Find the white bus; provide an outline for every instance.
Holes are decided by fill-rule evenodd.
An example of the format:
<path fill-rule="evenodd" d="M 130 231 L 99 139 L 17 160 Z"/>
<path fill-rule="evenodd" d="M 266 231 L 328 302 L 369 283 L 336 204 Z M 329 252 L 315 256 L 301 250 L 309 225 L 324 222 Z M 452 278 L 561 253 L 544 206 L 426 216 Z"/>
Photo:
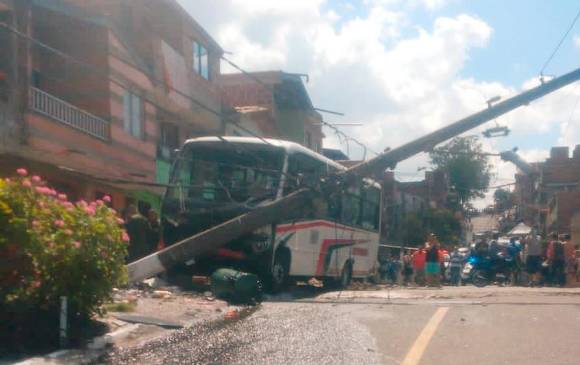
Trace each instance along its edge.
<path fill-rule="evenodd" d="M 258 138 L 240 137 L 202 137 L 188 140 L 177 154 L 162 207 L 163 238 L 167 246 L 244 213 L 265 202 L 274 200 L 305 186 L 315 187 L 325 176 L 346 169 L 341 165 L 296 143 L 271 139 L 266 142 Z M 259 274 L 270 289 L 275 291 L 284 287 L 290 279 L 302 279 L 314 277 L 346 287 L 353 278 L 363 278 L 372 274 L 376 269 L 380 232 L 381 192 L 379 184 L 366 178 L 351 183 L 346 191 L 318 195 L 291 220 L 264 227 L 221 248 L 206 257 L 195 258 L 194 271 L 209 273 L 216 268 L 226 266 Z"/>

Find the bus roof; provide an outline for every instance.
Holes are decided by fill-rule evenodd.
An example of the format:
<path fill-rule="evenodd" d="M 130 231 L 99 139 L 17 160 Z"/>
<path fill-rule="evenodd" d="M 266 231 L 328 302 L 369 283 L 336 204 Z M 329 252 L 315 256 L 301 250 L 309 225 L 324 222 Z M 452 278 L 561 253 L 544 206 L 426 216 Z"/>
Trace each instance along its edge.
<path fill-rule="evenodd" d="M 346 170 L 346 167 L 297 143 L 283 140 L 266 138 L 262 139 L 255 137 L 248 137 L 228 136 L 220 137 L 211 136 L 207 137 L 200 137 L 186 140 L 185 145 L 200 143 L 223 143 L 224 139 L 227 142 L 235 144 L 245 144 L 266 145 L 270 144 L 271 146 L 281 148 L 287 153 L 302 153 L 336 168 L 339 170 Z"/>
<path fill-rule="evenodd" d="M 224 143 L 224 140 L 229 143 L 238 144 L 271 145 L 271 146 L 283 149 L 287 154 L 296 153 L 302 153 L 320 161 L 330 166 L 334 167 L 338 170 L 343 171 L 347 169 L 346 167 L 328 158 L 305 147 L 297 143 L 283 140 L 266 138 L 263 139 L 255 137 L 227 136 L 220 137 L 214 136 L 207 136 L 205 137 L 201 137 L 189 139 L 185 141 L 184 146 L 199 143 Z M 380 189 L 381 187 L 379 183 L 372 179 L 368 178 L 364 178 L 363 180 Z"/>

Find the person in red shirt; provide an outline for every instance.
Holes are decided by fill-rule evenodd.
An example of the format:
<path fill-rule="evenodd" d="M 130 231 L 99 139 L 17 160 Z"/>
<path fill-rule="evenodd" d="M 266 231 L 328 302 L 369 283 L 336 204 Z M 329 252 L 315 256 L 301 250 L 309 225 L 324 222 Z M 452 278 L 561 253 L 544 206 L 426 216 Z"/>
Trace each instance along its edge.
<path fill-rule="evenodd" d="M 414 280 L 417 285 L 424 285 L 425 281 L 425 277 L 424 273 L 426 260 L 426 251 L 422 248 L 416 251 L 412 256 L 412 262 L 414 274 Z"/>

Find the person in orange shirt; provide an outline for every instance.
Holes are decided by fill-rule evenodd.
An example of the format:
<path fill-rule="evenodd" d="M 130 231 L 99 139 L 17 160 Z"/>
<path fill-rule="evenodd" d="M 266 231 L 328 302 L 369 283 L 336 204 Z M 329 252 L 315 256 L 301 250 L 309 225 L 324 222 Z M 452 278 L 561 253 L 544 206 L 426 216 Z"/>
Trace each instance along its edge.
<path fill-rule="evenodd" d="M 420 286 L 425 284 L 425 272 L 426 254 L 425 250 L 422 248 L 416 251 L 412 256 L 412 262 L 414 274 L 414 280 L 415 284 Z"/>

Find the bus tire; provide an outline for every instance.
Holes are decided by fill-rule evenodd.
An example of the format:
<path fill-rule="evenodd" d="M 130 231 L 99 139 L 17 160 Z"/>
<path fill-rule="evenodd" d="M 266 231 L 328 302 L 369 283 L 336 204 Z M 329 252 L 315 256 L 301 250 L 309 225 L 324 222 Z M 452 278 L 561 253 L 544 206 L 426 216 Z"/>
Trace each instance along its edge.
<path fill-rule="evenodd" d="M 349 287 L 347 286 L 350 286 L 352 279 L 353 268 L 352 263 L 351 261 L 347 261 L 344 266 L 339 279 L 338 286 L 341 289 L 345 289 Z"/>
<path fill-rule="evenodd" d="M 273 293 L 277 293 L 285 289 L 288 284 L 289 280 L 290 262 L 290 252 L 286 249 L 279 249 L 276 253 L 269 275 L 268 286 L 269 291 Z"/>

